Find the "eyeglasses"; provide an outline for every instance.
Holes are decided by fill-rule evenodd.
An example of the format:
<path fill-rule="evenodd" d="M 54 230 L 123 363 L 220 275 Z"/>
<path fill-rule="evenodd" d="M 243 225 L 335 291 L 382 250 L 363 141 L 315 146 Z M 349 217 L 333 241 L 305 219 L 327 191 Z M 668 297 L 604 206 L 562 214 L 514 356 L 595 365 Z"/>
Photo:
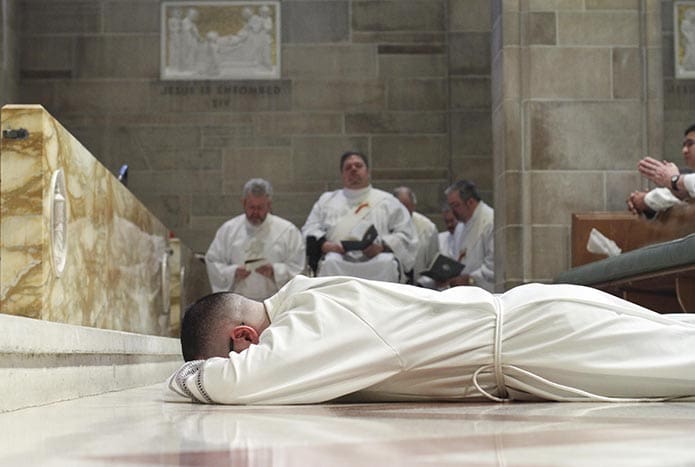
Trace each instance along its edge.
<path fill-rule="evenodd" d="M 682 147 L 685 148 L 689 148 L 695 144 L 695 140 L 688 138 L 683 141 Z"/>

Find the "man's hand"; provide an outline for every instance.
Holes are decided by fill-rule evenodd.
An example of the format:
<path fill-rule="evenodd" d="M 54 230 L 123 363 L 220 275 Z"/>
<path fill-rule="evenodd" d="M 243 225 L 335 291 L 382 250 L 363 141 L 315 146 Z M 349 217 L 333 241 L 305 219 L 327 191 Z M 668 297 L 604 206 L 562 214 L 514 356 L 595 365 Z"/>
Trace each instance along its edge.
<path fill-rule="evenodd" d="M 471 276 L 467 274 L 463 274 L 454 277 L 449 279 L 447 283 L 448 283 L 449 287 L 464 286 L 468 286 L 476 284 Z"/>
<path fill-rule="evenodd" d="M 629 211 L 637 215 L 639 215 L 650 209 L 645 203 L 645 199 L 647 192 L 641 191 L 633 191 L 629 196 L 626 201 L 627 206 Z"/>
<path fill-rule="evenodd" d="M 384 245 L 378 242 L 373 242 L 373 243 L 363 250 L 364 255 L 368 257 L 368 258 L 372 258 L 381 253 L 385 251 L 385 249 Z"/>
<path fill-rule="evenodd" d="M 266 264 L 257 268 L 255 271 L 260 274 L 270 279 L 274 279 L 274 272 L 272 264 Z"/>
<path fill-rule="evenodd" d="M 247 270 L 244 266 L 239 266 L 236 268 L 235 275 L 235 280 L 244 279 L 249 276 L 251 272 Z"/>
<path fill-rule="evenodd" d="M 325 254 L 331 252 L 342 254 L 340 255 L 345 254 L 345 250 L 343 248 L 341 243 L 337 243 L 328 241 L 326 241 L 322 244 L 321 249 L 322 253 Z"/>
<path fill-rule="evenodd" d="M 656 184 L 661 187 L 671 188 L 671 180 L 672 176 L 680 174 L 677 166 L 673 163 L 665 161 L 659 161 L 651 157 L 647 157 L 639 161 L 638 169 L 641 174 Z"/>

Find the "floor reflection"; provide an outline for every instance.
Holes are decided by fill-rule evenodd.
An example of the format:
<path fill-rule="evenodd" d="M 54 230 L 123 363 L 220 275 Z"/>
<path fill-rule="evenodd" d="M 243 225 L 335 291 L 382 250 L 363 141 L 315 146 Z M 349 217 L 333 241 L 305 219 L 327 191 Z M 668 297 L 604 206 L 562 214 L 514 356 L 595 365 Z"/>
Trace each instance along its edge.
<path fill-rule="evenodd" d="M 686 465 L 695 458 L 695 403 L 612 404 L 590 403 L 417 403 L 296 406 L 212 406 L 162 401 L 160 387 L 147 387 L 0 415 L 4 427 L 12 427 L 9 443 L 0 456 L 0 465 L 63 465 L 236 466 L 407 466 L 438 465 L 522 466 L 591 465 Z"/>

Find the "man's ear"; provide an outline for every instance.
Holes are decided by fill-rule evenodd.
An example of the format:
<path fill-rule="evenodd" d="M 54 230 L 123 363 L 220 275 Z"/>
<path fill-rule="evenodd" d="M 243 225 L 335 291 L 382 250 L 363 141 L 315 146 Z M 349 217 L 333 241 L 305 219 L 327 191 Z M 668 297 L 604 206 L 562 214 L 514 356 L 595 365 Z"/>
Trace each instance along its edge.
<path fill-rule="evenodd" d="M 258 344 L 259 338 L 258 332 L 252 327 L 245 325 L 238 325 L 231 330 L 231 337 L 233 341 L 233 347 L 235 352 L 240 352 L 253 344 Z"/>

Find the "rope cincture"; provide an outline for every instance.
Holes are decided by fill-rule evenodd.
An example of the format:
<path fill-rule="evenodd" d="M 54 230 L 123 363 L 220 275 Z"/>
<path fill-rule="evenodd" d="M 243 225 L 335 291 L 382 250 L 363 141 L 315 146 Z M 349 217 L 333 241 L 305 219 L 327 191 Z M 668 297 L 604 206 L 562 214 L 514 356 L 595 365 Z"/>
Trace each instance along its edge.
<path fill-rule="evenodd" d="M 495 302 L 496 313 L 495 328 L 493 340 L 493 364 L 481 366 L 474 372 L 472 380 L 477 390 L 484 396 L 496 402 L 505 402 L 510 400 L 504 381 L 504 375 L 502 366 L 502 336 L 503 314 L 502 308 L 497 300 Z M 483 389 L 478 382 L 478 378 L 480 374 L 493 368 L 497 388 L 498 396 L 489 393 Z"/>

